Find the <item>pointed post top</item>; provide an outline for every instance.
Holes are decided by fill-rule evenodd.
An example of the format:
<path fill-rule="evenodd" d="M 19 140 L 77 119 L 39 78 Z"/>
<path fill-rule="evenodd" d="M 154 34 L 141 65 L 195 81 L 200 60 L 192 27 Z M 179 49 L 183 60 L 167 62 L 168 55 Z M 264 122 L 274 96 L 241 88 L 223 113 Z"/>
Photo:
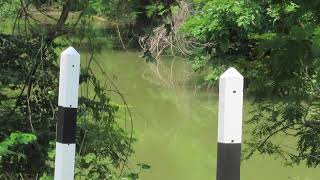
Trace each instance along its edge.
<path fill-rule="evenodd" d="M 69 47 L 61 53 L 61 55 L 76 56 L 80 56 L 80 54 L 71 46 Z"/>
<path fill-rule="evenodd" d="M 235 68 L 231 67 L 227 69 L 220 77 L 220 79 L 225 78 L 239 78 L 243 79 L 243 77 Z"/>

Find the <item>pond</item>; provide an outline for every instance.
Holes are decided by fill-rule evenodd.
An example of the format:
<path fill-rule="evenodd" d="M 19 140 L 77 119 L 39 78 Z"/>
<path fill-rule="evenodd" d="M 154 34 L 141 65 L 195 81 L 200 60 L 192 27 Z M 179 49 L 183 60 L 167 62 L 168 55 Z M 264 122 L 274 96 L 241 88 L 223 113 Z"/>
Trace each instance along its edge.
<path fill-rule="evenodd" d="M 135 153 L 129 161 L 132 166 L 137 163 L 145 163 L 150 165 L 151 169 L 144 171 L 140 174 L 142 180 L 196 180 L 215 179 L 216 173 L 216 150 L 218 107 L 218 96 L 211 90 L 204 89 L 200 90 L 195 88 L 198 81 L 193 79 L 198 77 L 191 72 L 189 80 L 183 80 L 182 76 L 186 76 L 186 72 L 190 72 L 190 66 L 187 63 L 177 60 L 173 63 L 174 72 L 169 77 L 162 77 L 163 79 L 153 73 L 138 52 L 133 52 L 103 51 L 98 57 L 103 67 L 108 73 L 116 76 L 114 81 L 122 93 L 124 94 L 133 114 L 134 124 L 134 135 L 138 140 L 134 145 Z M 295 167 L 284 167 L 280 159 L 260 155 L 256 155 L 251 159 L 243 162 L 241 166 L 241 180 L 316 180 L 320 178 L 320 173 L 319 169 L 307 168 L 302 165 Z M 249 104 L 246 100 L 244 117 L 248 117 Z M 175 78 L 182 79 L 181 81 L 171 82 Z M 166 80 L 169 85 L 162 85 Z M 249 127 L 244 126 L 244 132 Z M 187 81 L 186 85 L 180 85 Z"/>

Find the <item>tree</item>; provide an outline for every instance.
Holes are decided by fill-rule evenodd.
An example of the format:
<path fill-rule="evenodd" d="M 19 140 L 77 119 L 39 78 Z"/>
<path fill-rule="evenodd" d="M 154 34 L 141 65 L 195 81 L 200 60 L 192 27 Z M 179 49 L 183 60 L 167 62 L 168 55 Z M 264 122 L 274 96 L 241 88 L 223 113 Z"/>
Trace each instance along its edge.
<path fill-rule="evenodd" d="M 210 85 L 216 85 L 219 77 L 228 67 L 232 66 L 238 69 L 245 77 L 246 95 L 253 103 L 253 109 L 250 113 L 251 118 L 246 122 L 249 127 L 253 127 L 250 133 L 251 140 L 245 140 L 249 147 L 243 155 L 244 159 L 250 158 L 257 151 L 263 154 L 275 155 L 284 158 L 287 164 L 298 164 L 304 161 L 307 166 L 315 167 L 320 165 L 320 152 L 319 148 L 320 136 L 320 103 L 319 99 L 320 81 L 319 77 L 320 69 L 320 53 L 319 1 L 289 0 L 284 1 L 270 0 L 257 0 L 253 1 L 245 0 L 196 0 L 188 2 L 192 7 L 190 14 L 180 27 L 175 27 L 175 31 L 171 32 L 165 40 L 154 43 L 151 37 L 147 44 L 152 44 L 162 51 L 153 52 L 154 47 L 147 47 L 145 55 L 147 59 L 157 58 L 159 53 L 163 53 L 166 47 L 171 47 L 171 52 L 178 53 L 190 60 L 195 71 L 206 73 L 204 80 Z M 282 137 L 286 138 L 286 144 L 281 141 Z M 180 12 L 189 9 L 180 7 Z"/>
<path fill-rule="evenodd" d="M 319 71 L 320 34 L 319 21 L 320 1 L 277 1 L 271 0 L 261 1 L 212 0 L 207 2 L 201 1 L 196 3 L 196 12 L 186 22 L 182 30 L 187 36 L 200 44 L 191 50 L 190 58 L 196 70 L 208 72 L 205 80 L 215 83 L 219 76 L 227 67 L 234 66 L 245 76 L 247 87 L 246 91 L 249 98 L 253 97 L 254 108 L 252 118 L 247 122 L 254 127 L 251 133 L 252 139 L 247 142 L 251 148 L 247 150 L 246 158 L 251 157 L 255 151 L 265 154 L 277 155 L 285 159 L 288 164 L 305 162 L 307 166 L 317 167 L 320 163 L 320 152 L 319 148 L 320 136 L 319 90 L 320 86 Z M 289 142 L 284 143 L 279 139 L 284 136 Z"/>
<path fill-rule="evenodd" d="M 77 45 L 78 38 L 81 31 L 85 38 L 92 39 L 87 25 L 86 16 L 89 1 L 82 1 L 82 9 L 74 22 L 67 22 L 73 0 L 67 0 L 61 4 L 60 1 L 1 1 L 0 8 L 17 10 L 10 16 L 1 14 L 0 19 L 13 20 L 13 31 L 0 34 L 0 53 L 1 57 L 0 66 L 0 141 L 7 139 L 15 132 L 32 133 L 38 138 L 28 144 L 24 141 L 20 144 L 8 147 L 10 151 L 23 154 L 23 156 L 3 156 L 0 162 L 0 179 L 34 178 L 42 174 L 53 174 L 52 152 L 55 150 L 52 144 L 55 140 L 58 88 L 58 77 L 59 67 L 57 50 L 71 44 Z M 93 43 L 89 51 L 91 56 L 87 66 L 82 66 L 80 80 L 80 87 L 86 88 L 91 93 L 82 93 L 79 99 L 78 127 L 76 140 L 77 146 L 77 176 L 89 169 L 96 169 L 96 179 L 114 179 L 118 177 L 128 159 L 133 152 L 131 144 L 134 140 L 130 132 L 120 126 L 116 117 L 120 106 L 112 103 L 105 85 L 108 83 L 109 88 L 117 90 L 109 79 L 98 79 L 96 73 L 99 69 L 93 70 L 92 63 L 98 61 L 95 57 L 96 49 Z M 57 6 L 61 7 L 58 18 L 54 17 L 44 10 Z M 61 40 L 66 35 L 74 35 L 74 40 L 65 42 Z M 99 163 L 87 160 L 94 156 L 99 158 Z M 34 18 L 35 11 L 44 19 Z M 105 76 L 107 72 L 100 72 Z"/>

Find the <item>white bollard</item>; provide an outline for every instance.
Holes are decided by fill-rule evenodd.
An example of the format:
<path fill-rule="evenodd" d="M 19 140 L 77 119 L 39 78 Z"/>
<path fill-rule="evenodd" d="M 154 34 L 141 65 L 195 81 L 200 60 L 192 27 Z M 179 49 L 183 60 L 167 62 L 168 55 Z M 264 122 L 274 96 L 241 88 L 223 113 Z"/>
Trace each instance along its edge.
<path fill-rule="evenodd" d="M 241 149 L 242 127 L 242 119 L 243 97 L 243 76 L 235 69 L 231 67 L 220 76 L 219 81 L 219 100 L 218 135 L 217 162 L 217 171 L 216 180 L 240 180 L 240 159 Z"/>
<path fill-rule="evenodd" d="M 57 136 L 56 148 L 55 161 L 55 167 L 54 180 L 74 180 L 75 147 L 76 148 L 75 140 L 76 131 L 76 124 L 78 101 L 79 78 L 80 72 L 80 54 L 72 47 L 70 47 L 61 53 L 60 64 L 59 90 L 58 109 Z"/>

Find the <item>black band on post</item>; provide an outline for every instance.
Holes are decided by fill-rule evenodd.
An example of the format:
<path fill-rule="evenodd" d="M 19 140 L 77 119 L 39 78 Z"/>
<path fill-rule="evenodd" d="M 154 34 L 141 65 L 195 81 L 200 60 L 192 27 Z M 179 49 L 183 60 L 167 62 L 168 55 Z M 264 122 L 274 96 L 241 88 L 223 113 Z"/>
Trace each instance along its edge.
<path fill-rule="evenodd" d="M 217 180 L 240 180 L 240 163 L 241 145 L 240 143 L 236 143 L 232 144 L 233 143 L 218 143 L 217 160 Z"/>
<path fill-rule="evenodd" d="M 58 114 L 57 133 L 57 142 L 63 143 L 64 144 L 68 144 L 75 143 L 76 127 L 77 108 L 68 108 L 60 106 L 58 108 Z"/>

